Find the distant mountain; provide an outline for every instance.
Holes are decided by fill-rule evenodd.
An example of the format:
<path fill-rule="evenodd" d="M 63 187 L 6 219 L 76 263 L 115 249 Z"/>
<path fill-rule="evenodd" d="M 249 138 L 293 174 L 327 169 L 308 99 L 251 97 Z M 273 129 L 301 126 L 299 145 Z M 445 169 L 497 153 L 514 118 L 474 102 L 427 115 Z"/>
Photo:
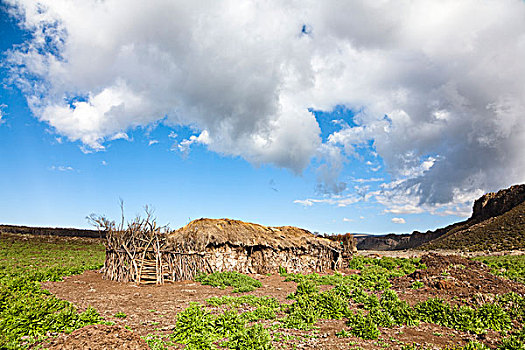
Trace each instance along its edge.
<path fill-rule="evenodd" d="M 357 249 L 362 250 L 398 250 L 415 248 L 422 249 L 460 249 L 468 251 L 490 250 L 495 251 L 500 250 L 525 249 L 525 185 L 516 185 L 507 189 L 501 190 L 496 193 L 489 193 L 476 200 L 473 207 L 473 214 L 468 220 L 456 223 L 440 229 L 423 233 L 415 231 L 411 234 L 401 235 L 388 235 L 380 237 L 368 237 L 358 242 Z"/>

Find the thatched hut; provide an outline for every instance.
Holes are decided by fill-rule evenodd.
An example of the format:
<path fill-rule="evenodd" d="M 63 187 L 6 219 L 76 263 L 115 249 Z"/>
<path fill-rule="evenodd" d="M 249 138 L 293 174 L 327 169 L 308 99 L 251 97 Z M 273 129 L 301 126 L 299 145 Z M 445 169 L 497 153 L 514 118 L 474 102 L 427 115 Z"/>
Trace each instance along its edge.
<path fill-rule="evenodd" d="M 299 273 L 318 272 L 339 267 L 341 256 L 341 246 L 336 242 L 314 235 L 306 230 L 290 226 L 278 227 L 266 227 L 261 225 L 228 219 L 198 219 L 177 230 L 164 233 L 160 231 L 146 235 L 138 240 L 122 239 L 107 246 L 104 276 L 112 280 L 162 284 L 169 281 L 187 280 L 192 279 L 199 271 L 209 273 L 219 271 L 237 271 L 243 273 L 274 273 L 282 266 L 289 272 Z"/>

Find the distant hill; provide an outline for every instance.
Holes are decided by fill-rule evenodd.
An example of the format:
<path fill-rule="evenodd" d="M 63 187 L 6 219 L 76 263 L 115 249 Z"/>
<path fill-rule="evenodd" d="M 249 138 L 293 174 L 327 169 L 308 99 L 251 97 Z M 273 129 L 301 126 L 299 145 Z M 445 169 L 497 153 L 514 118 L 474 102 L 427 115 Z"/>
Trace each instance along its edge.
<path fill-rule="evenodd" d="M 489 250 L 494 251 L 518 249 L 525 249 L 525 185 L 516 185 L 507 189 L 501 190 L 496 193 L 489 193 L 476 200 L 473 207 L 473 214 L 468 220 L 456 223 L 440 229 L 423 233 L 416 231 L 411 234 L 401 235 L 388 235 L 380 237 L 368 237 L 358 242 L 357 248 L 361 250 L 398 250 L 415 248 L 428 250 L 433 249 L 459 249 L 469 251 Z"/>
<path fill-rule="evenodd" d="M 487 250 L 491 251 L 512 250 L 520 250 L 525 249 L 525 202 L 496 217 L 490 217 L 478 223 L 452 230 L 444 235 L 421 246 L 420 249 L 428 250 L 433 249 L 458 249 L 468 251 L 476 251 Z"/>
<path fill-rule="evenodd" d="M 101 238 L 105 237 L 104 232 L 100 232 L 96 230 L 79 229 L 71 228 L 60 228 L 38 227 L 19 226 L 11 225 L 0 225 L 0 234 L 4 233 L 17 234 L 45 235 L 57 236 L 76 237 Z"/>

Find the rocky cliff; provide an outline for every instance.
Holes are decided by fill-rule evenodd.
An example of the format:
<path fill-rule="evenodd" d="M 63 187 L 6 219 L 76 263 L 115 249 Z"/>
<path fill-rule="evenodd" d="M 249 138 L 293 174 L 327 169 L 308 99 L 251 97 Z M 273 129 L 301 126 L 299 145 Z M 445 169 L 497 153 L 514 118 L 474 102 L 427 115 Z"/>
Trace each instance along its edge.
<path fill-rule="evenodd" d="M 506 189 L 501 190 L 496 193 L 488 193 L 475 201 L 473 208 L 472 220 L 482 221 L 494 217 L 499 216 L 516 207 L 525 201 L 525 185 L 516 185 Z"/>
<path fill-rule="evenodd" d="M 359 242 L 357 246 L 358 250 L 396 250 L 409 249 L 421 247 L 427 249 L 480 249 L 484 247 L 488 249 L 521 249 L 525 226 L 525 185 L 516 185 L 507 189 L 501 190 L 496 193 L 487 193 L 475 201 L 472 215 L 468 220 L 456 223 L 434 231 L 428 231 L 424 233 L 416 231 L 409 235 L 403 235 L 369 236 Z M 485 244 L 485 240 L 495 241 Z M 501 244 L 502 240 L 508 240 Z"/>

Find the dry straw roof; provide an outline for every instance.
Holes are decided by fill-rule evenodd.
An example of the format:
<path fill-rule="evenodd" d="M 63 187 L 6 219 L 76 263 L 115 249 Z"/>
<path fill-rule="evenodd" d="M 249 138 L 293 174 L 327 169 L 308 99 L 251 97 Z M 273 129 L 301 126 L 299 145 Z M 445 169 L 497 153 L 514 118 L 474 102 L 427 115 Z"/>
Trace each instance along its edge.
<path fill-rule="evenodd" d="M 298 249 L 309 250 L 315 247 L 320 248 L 339 250 L 338 244 L 327 239 L 315 236 L 309 231 L 295 227 L 290 226 L 276 227 L 268 227 L 257 224 L 228 219 L 212 219 L 202 218 L 191 222 L 187 225 L 179 229 L 168 234 L 167 239 L 167 246 L 179 250 L 201 252 L 209 245 L 216 246 L 227 244 L 234 246 L 250 247 L 257 246 L 269 247 L 277 250 Z"/>

